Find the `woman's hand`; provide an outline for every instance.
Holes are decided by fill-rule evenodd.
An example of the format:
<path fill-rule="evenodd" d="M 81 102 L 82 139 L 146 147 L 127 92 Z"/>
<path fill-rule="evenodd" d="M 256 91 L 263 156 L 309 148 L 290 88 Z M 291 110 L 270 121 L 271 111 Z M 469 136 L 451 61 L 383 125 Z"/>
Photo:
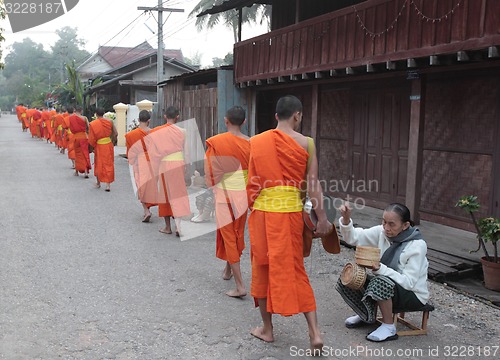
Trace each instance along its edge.
<path fill-rule="evenodd" d="M 372 270 L 374 271 L 378 271 L 380 268 L 380 262 L 376 261 L 375 260 L 372 264 Z"/>
<path fill-rule="evenodd" d="M 331 233 L 333 229 L 333 225 L 327 220 L 321 220 L 323 221 L 318 221 L 316 225 L 316 229 L 314 231 L 314 235 L 319 237 L 327 235 Z"/>
<path fill-rule="evenodd" d="M 343 205 L 340 208 L 341 215 L 342 217 L 342 221 L 343 225 L 347 225 L 350 223 L 351 213 L 351 209 L 347 201 L 345 201 Z"/>

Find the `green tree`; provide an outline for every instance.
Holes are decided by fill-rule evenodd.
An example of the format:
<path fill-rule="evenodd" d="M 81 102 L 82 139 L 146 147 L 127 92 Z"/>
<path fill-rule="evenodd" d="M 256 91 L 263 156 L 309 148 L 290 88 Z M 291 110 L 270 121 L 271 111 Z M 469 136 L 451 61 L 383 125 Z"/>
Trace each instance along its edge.
<path fill-rule="evenodd" d="M 5 19 L 6 15 L 5 9 L 4 6 L 4 1 L 2 0 L 0 0 L 0 20 L 1 20 Z M 3 37 L 3 33 L 4 29 L 2 28 L 0 28 L 0 60 L 2 57 L 2 53 L 1 42 L 2 42 L 6 39 Z M 1 70 L 4 66 L 4 65 L 1 61 L 0 63 L 0 68 Z"/>
<path fill-rule="evenodd" d="M 223 24 L 232 29 L 235 43 L 238 41 L 238 9 L 232 9 L 227 11 L 212 15 L 208 14 L 197 18 L 195 23 L 198 31 L 215 28 L 214 27 L 219 24 Z M 271 7 L 266 5 L 259 4 L 255 4 L 250 7 L 244 7 L 242 10 L 242 24 L 247 23 L 258 23 L 262 24 L 270 18 Z M 191 18 L 196 16 L 200 13 L 211 8 L 215 5 L 221 4 L 224 0 L 200 0 L 188 16 Z"/>
<path fill-rule="evenodd" d="M 212 58 L 212 67 L 218 67 L 226 65 L 232 65 L 233 63 L 233 55 L 232 53 L 228 53 L 223 59 L 221 58 L 216 57 Z"/>
<path fill-rule="evenodd" d="M 55 31 L 59 38 L 51 48 L 52 54 L 52 69 L 57 71 L 52 73 L 53 79 L 58 79 L 61 83 L 65 81 L 65 73 L 66 65 L 75 63 L 76 67 L 85 61 L 90 55 L 87 51 L 83 49 L 86 42 L 85 40 L 78 38 L 77 29 L 67 26 Z M 57 77 L 57 72 L 59 73 Z"/>

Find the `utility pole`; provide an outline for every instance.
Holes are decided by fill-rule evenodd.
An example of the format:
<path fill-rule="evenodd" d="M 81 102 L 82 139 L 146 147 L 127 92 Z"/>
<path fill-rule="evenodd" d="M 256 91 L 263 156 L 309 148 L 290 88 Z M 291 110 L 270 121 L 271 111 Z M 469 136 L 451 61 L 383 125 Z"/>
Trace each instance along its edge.
<path fill-rule="evenodd" d="M 138 10 L 149 11 L 158 11 L 158 39 L 157 62 L 157 93 L 158 115 L 162 118 L 162 110 L 163 112 L 162 105 L 164 100 L 163 97 L 163 89 L 158 85 L 163 78 L 163 55 L 164 51 L 163 40 L 163 12 L 184 12 L 184 9 L 180 9 L 166 8 L 162 7 L 162 0 L 158 0 L 158 5 L 155 7 L 143 7 L 141 6 L 137 8 Z"/>

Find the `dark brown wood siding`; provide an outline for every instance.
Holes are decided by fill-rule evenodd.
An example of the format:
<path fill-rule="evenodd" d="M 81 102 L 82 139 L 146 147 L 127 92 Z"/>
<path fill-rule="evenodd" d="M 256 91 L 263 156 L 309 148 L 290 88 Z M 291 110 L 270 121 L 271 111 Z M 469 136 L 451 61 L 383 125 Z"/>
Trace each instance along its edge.
<path fill-rule="evenodd" d="M 235 44 L 235 82 L 240 83 L 248 81 L 319 71 L 326 71 L 389 61 L 403 60 L 408 58 L 428 56 L 443 53 L 452 53 L 462 50 L 482 49 L 492 45 L 500 45 L 500 0 L 370 0 L 365 2 L 303 21 L 239 43 Z M 279 6 L 275 6 L 274 11 L 279 14 Z"/>
<path fill-rule="evenodd" d="M 421 211 L 436 216 L 449 216 L 468 221 L 469 217 L 464 211 L 454 206 L 459 197 L 463 195 L 477 195 L 482 207 L 480 216 L 490 215 L 495 212 L 493 194 L 495 162 L 500 160 L 495 150 L 498 141 L 497 128 L 499 120 L 498 108 L 499 74 L 495 76 L 460 77 L 444 79 L 429 79 L 427 85 L 422 186 Z"/>

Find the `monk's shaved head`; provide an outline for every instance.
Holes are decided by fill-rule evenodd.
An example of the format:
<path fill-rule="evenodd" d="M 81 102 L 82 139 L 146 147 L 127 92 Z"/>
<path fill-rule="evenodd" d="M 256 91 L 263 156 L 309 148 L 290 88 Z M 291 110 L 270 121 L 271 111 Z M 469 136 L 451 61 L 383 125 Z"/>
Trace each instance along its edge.
<path fill-rule="evenodd" d="M 276 113 L 279 120 L 284 120 L 288 119 L 296 112 L 302 112 L 303 107 L 301 101 L 296 97 L 292 95 L 286 95 L 288 96 L 281 97 L 278 101 L 276 107 Z"/>

